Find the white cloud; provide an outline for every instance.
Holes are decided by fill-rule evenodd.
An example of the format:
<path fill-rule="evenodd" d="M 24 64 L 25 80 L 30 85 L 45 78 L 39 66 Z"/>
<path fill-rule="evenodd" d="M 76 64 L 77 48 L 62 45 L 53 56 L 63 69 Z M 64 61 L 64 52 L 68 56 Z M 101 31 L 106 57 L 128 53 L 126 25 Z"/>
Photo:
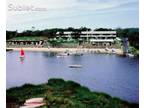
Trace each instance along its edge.
<path fill-rule="evenodd" d="M 7 5 L 12 4 L 16 7 L 20 6 L 24 6 L 24 5 L 28 6 L 32 5 L 36 7 L 40 7 L 45 8 L 49 11 L 50 10 L 58 10 L 56 11 L 63 10 L 67 11 L 70 10 L 77 10 L 75 9 L 84 10 L 96 10 L 109 8 L 116 7 L 123 4 L 134 2 L 138 2 L 138 0 L 8 0 L 8 1 Z"/>
<path fill-rule="evenodd" d="M 29 6 L 27 7 L 32 6 L 35 8 L 44 8 L 47 10 L 45 11 L 7 11 L 7 25 L 9 26 L 22 23 L 26 23 L 34 21 L 40 21 L 38 20 L 48 19 L 70 17 L 81 15 L 85 15 L 95 13 L 106 12 L 110 12 L 120 10 L 132 10 L 136 8 L 134 7 L 128 7 L 126 6 L 120 9 L 120 6 L 124 6 L 123 5 L 135 2 L 138 2 L 138 0 L 7 0 L 8 9 L 10 8 L 9 5 L 12 4 L 14 8 L 19 8 L 19 6 L 24 7 Z"/>

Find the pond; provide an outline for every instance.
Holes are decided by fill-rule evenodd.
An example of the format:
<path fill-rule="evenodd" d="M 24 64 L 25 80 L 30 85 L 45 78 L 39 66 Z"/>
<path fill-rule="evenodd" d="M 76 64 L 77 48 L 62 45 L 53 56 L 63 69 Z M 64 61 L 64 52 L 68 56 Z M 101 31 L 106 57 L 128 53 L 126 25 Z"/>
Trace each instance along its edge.
<path fill-rule="evenodd" d="M 60 57 L 58 58 L 54 53 L 46 52 L 25 52 L 26 56 L 23 62 L 21 62 L 19 56 L 19 52 L 15 51 L 11 52 L 7 52 L 6 55 L 7 59 L 6 61 L 7 65 L 7 69 L 6 76 L 7 83 L 6 85 L 7 89 L 13 87 L 20 86 L 26 83 L 37 84 L 45 83 L 46 82 L 51 78 L 62 78 L 66 80 L 71 80 L 79 83 L 84 86 L 88 87 L 90 90 L 98 92 L 104 92 L 110 94 L 111 96 L 118 97 L 124 100 L 137 103 L 139 102 L 139 60 L 135 58 L 120 57 L 120 56 L 104 54 L 85 54 L 82 56 L 69 56 L 61 58 Z M 73 65 L 77 64 L 83 66 L 80 68 L 70 68 L 69 65 Z"/>

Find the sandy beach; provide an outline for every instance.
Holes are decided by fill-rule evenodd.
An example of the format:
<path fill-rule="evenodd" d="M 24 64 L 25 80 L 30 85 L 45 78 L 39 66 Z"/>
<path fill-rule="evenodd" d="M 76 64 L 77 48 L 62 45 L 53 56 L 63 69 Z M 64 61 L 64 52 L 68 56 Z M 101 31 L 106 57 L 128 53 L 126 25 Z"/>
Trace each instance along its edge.
<path fill-rule="evenodd" d="M 122 49 L 109 49 L 105 50 L 107 49 L 104 49 L 100 48 L 102 49 L 94 48 L 22 48 L 26 51 L 37 51 L 52 52 L 66 52 L 67 51 L 72 53 L 80 51 L 80 52 L 87 53 L 113 53 L 117 54 L 122 55 L 123 53 Z M 12 49 L 14 51 L 20 51 L 21 48 L 7 48 L 7 50 L 11 50 Z"/>

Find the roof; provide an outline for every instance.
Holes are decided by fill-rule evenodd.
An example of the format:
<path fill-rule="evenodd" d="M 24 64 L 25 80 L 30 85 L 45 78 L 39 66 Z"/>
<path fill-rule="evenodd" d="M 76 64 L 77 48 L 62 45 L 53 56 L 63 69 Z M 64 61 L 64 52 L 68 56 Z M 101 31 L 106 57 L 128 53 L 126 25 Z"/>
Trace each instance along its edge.
<path fill-rule="evenodd" d="M 72 31 L 65 31 L 67 32 L 63 32 L 63 34 L 72 34 Z M 61 33 L 59 32 L 56 33 L 57 35 Z"/>
<path fill-rule="evenodd" d="M 81 32 L 81 34 L 116 34 L 116 31 L 83 31 L 85 32 Z"/>
<path fill-rule="evenodd" d="M 82 31 L 81 34 L 115 34 L 116 36 L 116 31 Z M 67 31 L 63 33 L 66 35 L 67 34 L 72 34 L 74 32 L 70 31 Z M 55 33 L 57 34 L 61 33 L 59 32 Z"/>
<path fill-rule="evenodd" d="M 116 35 L 109 34 L 107 35 L 100 35 L 96 34 L 98 35 L 94 34 L 96 35 L 91 34 L 89 35 L 82 35 L 79 37 L 116 37 Z"/>
<path fill-rule="evenodd" d="M 112 39 L 90 39 L 90 42 L 114 42 L 114 40 Z"/>

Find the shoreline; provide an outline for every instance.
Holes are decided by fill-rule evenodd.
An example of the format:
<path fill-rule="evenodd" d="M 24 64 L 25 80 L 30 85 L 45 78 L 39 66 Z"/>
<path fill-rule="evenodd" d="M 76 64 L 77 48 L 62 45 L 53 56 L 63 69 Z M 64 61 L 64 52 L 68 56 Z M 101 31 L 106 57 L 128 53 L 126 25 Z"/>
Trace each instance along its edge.
<path fill-rule="evenodd" d="M 123 53 L 122 49 L 116 49 L 112 48 L 114 49 L 110 48 L 106 50 L 105 48 L 22 48 L 26 51 L 36 51 L 51 52 L 59 52 L 57 53 L 61 52 L 65 52 L 68 51 L 73 53 L 76 52 L 81 51 L 79 52 L 88 53 L 101 53 L 108 54 L 106 53 L 110 54 L 114 54 L 112 53 L 119 55 L 123 55 Z M 6 50 L 19 51 L 22 49 L 20 48 L 6 48 Z"/>

